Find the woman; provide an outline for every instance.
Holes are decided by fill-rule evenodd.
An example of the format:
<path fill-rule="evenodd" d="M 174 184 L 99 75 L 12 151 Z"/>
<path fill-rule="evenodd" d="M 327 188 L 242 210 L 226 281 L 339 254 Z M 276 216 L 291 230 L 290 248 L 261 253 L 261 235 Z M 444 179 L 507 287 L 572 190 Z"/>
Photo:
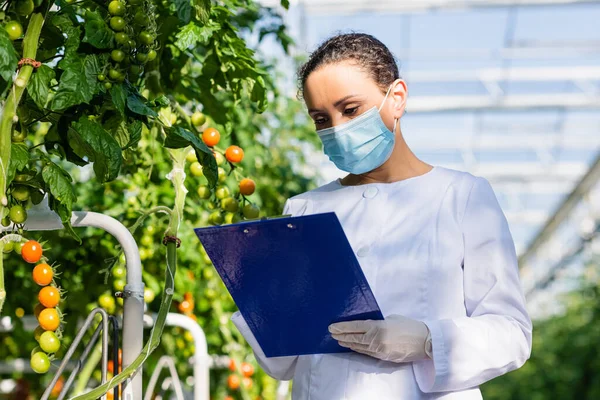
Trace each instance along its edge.
<path fill-rule="evenodd" d="M 293 398 L 317 400 L 392 399 L 482 399 L 478 385 L 523 365 L 530 355 L 532 327 L 520 285 L 514 244 L 505 217 L 487 180 L 469 174 L 429 165 L 416 157 L 404 141 L 399 122 L 404 112 L 407 100 L 407 87 L 389 50 L 375 38 L 364 34 L 344 34 L 329 39 L 318 48 L 299 72 L 303 96 L 327 155 L 348 176 L 287 200 L 284 212 L 296 216 L 334 211 L 338 216 L 385 317 L 385 321 L 355 321 L 333 324 L 328 328 L 339 344 L 354 351 L 348 353 L 266 358 L 239 312 L 231 318 L 252 347 L 259 363 L 269 375 L 280 380 L 293 379 Z"/>

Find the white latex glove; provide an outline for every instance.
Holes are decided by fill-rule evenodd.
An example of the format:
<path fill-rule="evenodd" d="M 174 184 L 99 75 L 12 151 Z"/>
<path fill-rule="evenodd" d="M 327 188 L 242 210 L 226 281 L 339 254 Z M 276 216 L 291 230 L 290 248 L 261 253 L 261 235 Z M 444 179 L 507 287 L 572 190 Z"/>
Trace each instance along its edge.
<path fill-rule="evenodd" d="M 416 361 L 431 358 L 431 337 L 429 329 L 423 322 L 397 315 L 392 315 L 383 320 L 371 320 L 343 322 L 331 324 L 329 330 L 333 338 L 337 340 L 340 346 L 383 360 L 400 363 Z"/>

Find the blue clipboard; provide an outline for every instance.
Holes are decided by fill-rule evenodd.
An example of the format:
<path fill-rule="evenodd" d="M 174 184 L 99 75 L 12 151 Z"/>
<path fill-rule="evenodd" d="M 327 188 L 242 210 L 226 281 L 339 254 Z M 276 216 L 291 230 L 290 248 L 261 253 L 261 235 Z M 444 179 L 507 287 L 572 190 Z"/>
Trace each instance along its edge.
<path fill-rule="evenodd" d="M 312 215 L 243 222 L 231 225 L 197 228 L 195 232 L 241 313 L 267 357 L 346 352 L 350 351 L 338 345 L 327 330 L 330 323 L 353 320 L 382 320 L 383 316 L 335 212 Z"/>

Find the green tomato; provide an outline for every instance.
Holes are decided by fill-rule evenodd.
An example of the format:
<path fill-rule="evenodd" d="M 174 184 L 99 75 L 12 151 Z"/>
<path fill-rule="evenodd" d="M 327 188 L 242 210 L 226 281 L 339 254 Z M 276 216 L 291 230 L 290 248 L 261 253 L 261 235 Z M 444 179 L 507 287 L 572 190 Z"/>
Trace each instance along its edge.
<path fill-rule="evenodd" d="M 7 227 L 11 224 L 11 221 L 8 215 L 3 218 L 2 218 L 1 222 L 2 226 Z"/>
<path fill-rule="evenodd" d="M 144 53 L 138 52 L 135 57 L 137 62 L 142 63 L 142 64 L 147 62 L 148 58 L 148 54 Z"/>
<path fill-rule="evenodd" d="M 24 129 L 20 131 L 16 129 L 14 129 L 11 134 L 11 141 L 14 143 L 20 143 L 24 141 L 27 137 L 27 133 Z"/>
<path fill-rule="evenodd" d="M 112 268 L 111 273 L 114 279 L 121 280 L 125 279 L 126 275 L 126 268 L 121 265 L 116 265 Z"/>
<path fill-rule="evenodd" d="M 203 113 L 199 112 L 194 112 L 191 117 L 191 121 L 194 126 L 199 126 L 203 125 L 206 121 L 206 117 Z"/>
<path fill-rule="evenodd" d="M 105 79 L 106 78 L 104 74 L 101 74 L 97 75 L 97 77 L 98 81 L 103 82 Z"/>
<path fill-rule="evenodd" d="M 13 242 L 14 249 L 15 253 L 20 254 L 21 254 L 22 248 L 25 243 L 26 242 Z"/>
<path fill-rule="evenodd" d="M 239 214 L 232 212 L 227 212 L 224 219 L 226 224 L 231 224 L 236 223 L 241 221 L 241 218 Z"/>
<path fill-rule="evenodd" d="M 203 272 L 203 275 L 204 279 L 209 280 L 213 278 L 214 276 L 214 270 L 211 268 L 204 268 L 202 274 Z"/>
<path fill-rule="evenodd" d="M 40 347 L 44 352 L 52 354 L 57 352 L 60 348 L 60 341 L 54 332 L 50 331 L 45 331 L 47 332 L 42 333 L 40 337 L 39 342 Z"/>
<path fill-rule="evenodd" d="M 125 57 L 125 53 L 121 50 L 117 49 L 113 49 L 111 53 L 111 59 L 116 62 L 120 62 L 124 60 Z"/>
<path fill-rule="evenodd" d="M 252 204 L 248 203 L 250 204 L 246 204 L 243 208 L 243 214 L 245 218 L 250 219 L 258 218 L 259 214 L 260 214 L 260 210 L 256 205 Z"/>
<path fill-rule="evenodd" d="M 222 200 L 230 196 L 230 191 L 228 187 L 226 186 L 222 186 L 218 188 L 217 189 L 215 194 L 217 198 L 217 199 Z"/>
<path fill-rule="evenodd" d="M 121 17 L 115 16 L 110 19 L 110 27 L 115 31 L 121 31 L 125 28 L 126 24 L 126 21 Z"/>
<path fill-rule="evenodd" d="M 150 62 L 157 58 L 157 52 L 153 49 L 152 49 L 148 51 L 148 57 L 147 61 Z"/>
<path fill-rule="evenodd" d="M 118 81 L 123 78 L 123 74 L 118 70 L 111 68 L 108 73 L 110 79 L 113 80 Z"/>
<path fill-rule="evenodd" d="M 151 303 L 155 298 L 155 294 L 153 290 L 149 288 L 145 288 L 144 291 L 144 299 L 145 303 Z"/>
<path fill-rule="evenodd" d="M 125 281 L 121 279 L 115 279 L 113 282 L 113 286 L 114 290 L 119 291 L 123 291 L 123 290 L 125 286 Z"/>
<path fill-rule="evenodd" d="M 21 24 L 17 21 L 12 20 L 14 21 L 9 21 L 4 27 L 11 41 L 12 40 L 13 41 L 18 39 L 22 36 L 23 32 L 23 28 Z"/>
<path fill-rule="evenodd" d="M 149 19 L 147 15 L 142 11 L 137 11 L 134 17 L 134 23 L 140 26 L 145 26 L 149 23 Z M 146 31 L 141 31 L 144 32 Z"/>
<path fill-rule="evenodd" d="M 110 14 L 114 16 L 119 16 L 124 14 L 126 10 L 125 4 L 124 4 L 120 1 L 114 0 L 109 3 L 108 8 Z"/>
<path fill-rule="evenodd" d="M 223 155 L 221 153 L 217 152 L 215 154 L 215 159 L 218 166 L 222 165 L 224 163 L 225 159 Z"/>
<path fill-rule="evenodd" d="M 203 176 L 203 170 L 202 166 L 198 161 L 194 162 L 190 165 L 190 171 L 193 176 L 199 177 Z"/>
<path fill-rule="evenodd" d="M 29 189 L 25 186 L 21 186 L 19 185 L 14 188 L 11 193 L 13 197 L 17 200 L 22 202 L 26 202 L 30 197 L 30 193 Z"/>
<path fill-rule="evenodd" d="M 15 205 L 10 208 L 9 215 L 9 217 L 12 222 L 16 224 L 22 224 L 27 218 L 27 213 L 24 207 L 20 205 Z"/>
<path fill-rule="evenodd" d="M 150 45 L 154 42 L 154 38 L 152 34 L 147 31 L 142 31 L 138 36 L 139 42 L 145 45 Z"/>
<path fill-rule="evenodd" d="M 110 313 L 115 310 L 114 309 L 116 304 L 115 302 L 115 298 L 109 293 L 105 293 L 99 296 L 98 303 L 100 307 L 101 307 Z"/>
<path fill-rule="evenodd" d="M 26 16 L 30 15 L 33 11 L 35 7 L 33 0 L 19 0 L 16 5 L 15 8 L 16 13 L 21 16 Z"/>
<path fill-rule="evenodd" d="M 225 182 L 227 178 L 227 174 L 225 170 L 221 167 L 219 167 L 218 170 L 218 179 L 219 183 L 223 183 Z"/>
<path fill-rule="evenodd" d="M 19 174 L 15 176 L 14 181 L 17 182 L 25 182 L 31 179 L 32 177 L 32 175 L 26 174 Z"/>
<path fill-rule="evenodd" d="M 223 221 L 223 217 L 220 211 L 214 211 L 214 212 L 210 214 L 208 221 L 211 225 L 220 225 Z"/>
<path fill-rule="evenodd" d="M 198 161 L 197 156 L 194 150 L 190 150 L 186 156 L 186 160 L 191 163 L 196 162 Z"/>
<path fill-rule="evenodd" d="M 112 87 L 112 83 L 110 82 L 106 82 L 105 81 L 104 86 L 106 90 L 110 90 Z"/>
<path fill-rule="evenodd" d="M 198 187 L 197 192 L 200 198 L 204 200 L 207 199 L 209 199 L 211 195 L 211 193 L 210 189 L 206 186 L 203 185 Z"/>
<path fill-rule="evenodd" d="M 31 367 L 33 371 L 39 374 L 44 374 L 49 370 L 50 366 L 50 361 L 46 353 L 40 352 L 36 352 L 31 356 L 30 363 Z"/>
<path fill-rule="evenodd" d="M 7 254 L 11 253 L 14 249 L 14 242 L 10 241 L 6 243 L 5 242 L 3 249 L 3 253 Z"/>
<path fill-rule="evenodd" d="M 128 44 L 129 40 L 129 38 L 127 34 L 123 32 L 119 32 L 115 34 L 115 40 L 118 44 L 125 45 L 123 44 Z"/>
<path fill-rule="evenodd" d="M 231 197 L 228 197 L 221 200 L 221 208 L 226 211 L 233 213 L 237 212 L 239 208 L 239 203 L 236 199 Z"/>
<path fill-rule="evenodd" d="M 154 244 L 154 240 L 151 235 L 143 235 L 140 242 L 141 242 L 141 244 L 147 247 L 152 247 Z"/>
<path fill-rule="evenodd" d="M 140 74 L 143 70 L 143 69 L 141 66 L 137 65 L 131 65 L 129 68 L 129 70 L 131 74 L 136 76 Z"/>

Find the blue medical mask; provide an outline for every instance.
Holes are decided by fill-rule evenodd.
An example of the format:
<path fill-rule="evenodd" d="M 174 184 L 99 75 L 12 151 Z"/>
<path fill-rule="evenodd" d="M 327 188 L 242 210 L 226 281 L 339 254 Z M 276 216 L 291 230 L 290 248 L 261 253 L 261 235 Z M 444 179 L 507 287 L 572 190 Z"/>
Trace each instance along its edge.
<path fill-rule="evenodd" d="M 324 144 L 324 152 L 339 169 L 357 175 L 371 171 L 385 163 L 391 155 L 395 144 L 395 138 L 396 118 L 394 122 L 394 132 L 390 132 L 384 123 L 379 113 L 388 96 L 392 86 L 391 85 L 379 109 L 374 107 L 355 118 L 343 124 L 316 131 Z"/>

